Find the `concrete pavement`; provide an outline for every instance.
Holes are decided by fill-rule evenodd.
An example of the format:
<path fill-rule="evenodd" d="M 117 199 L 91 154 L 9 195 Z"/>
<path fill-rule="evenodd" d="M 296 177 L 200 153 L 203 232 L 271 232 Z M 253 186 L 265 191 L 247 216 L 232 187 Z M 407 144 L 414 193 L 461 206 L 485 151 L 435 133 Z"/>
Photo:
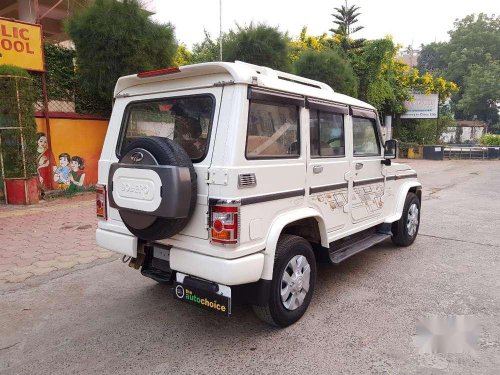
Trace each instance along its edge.
<path fill-rule="evenodd" d="M 282 330 L 274 329 L 257 320 L 249 307 L 236 307 L 232 317 L 227 319 L 173 300 L 170 288 L 143 277 L 117 260 L 79 270 L 72 268 L 66 275 L 30 285 L 35 276 L 20 283 L 5 283 L 0 291 L 0 374 L 302 374 L 497 374 L 500 367 L 500 175 L 500 163 L 491 161 L 411 161 L 424 185 L 424 197 L 420 235 L 410 248 L 396 248 L 389 241 L 353 257 L 336 267 L 319 265 L 317 288 L 308 312 L 297 324 Z M 477 320 L 480 329 L 476 352 L 472 354 L 419 354 L 414 343 L 417 321 L 428 315 L 470 315 Z M 71 228 L 73 234 L 86 233 L 90 239 L 91 230 Z M 89 225 L 95 225 L 89 213 Z M 85 241 L 84 235 L 75 242 Z"/>
<path fill-rule="evenodd" d="M 52 276 L 79 266 L 92 265 L 98 260 L 112 258 L 113 254 L 97 247 L 94 238 L 96 224 L 95 213 L 95 194 L 90 193 L 70 198 L 63 198 L 28 207 L 10 206 L 0 206 L 0 289 L 13 287 L 15 283 L 25 282 L 34 283 L 44 278 L 37 278 L 37 276 Z"/>

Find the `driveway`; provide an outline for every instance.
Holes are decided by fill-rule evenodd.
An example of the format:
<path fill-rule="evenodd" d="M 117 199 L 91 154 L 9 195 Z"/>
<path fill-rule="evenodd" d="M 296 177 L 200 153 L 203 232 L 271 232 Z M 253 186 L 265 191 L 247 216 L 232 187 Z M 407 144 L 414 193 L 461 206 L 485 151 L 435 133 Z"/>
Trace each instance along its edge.
<path fill-rule="evenodd" d="M 409 161 L 417 170 L 424 187 L 424 196 L 420 235 L 410 248 L 396 248 L 388 241 L 355 256 L 338 266 L 320 265 L 316 292 L 307 313 L 297 324 L 281 330 L 270 327 L 256 319 L 249 307 L 236 307 L 230 319 L 173 300 L 170 288 L 156 283 L 121 263 L 115 255 L 77 264 L 65 270 L 53 270 L 42 276 L 32 275 L 18 282 L 4 280 L 0 288 L 0 373 L 5 374 L 261 374 L 325 374 L 338 373 L 361 374 L 498 374 L 500 362 L 500 163 L 493 161 Z M 74 211 L 74 207 L 65 210 L 40 212 L 44 225 L 36 226 L 38 214 L 25 218 L 26 225 L 8 224 L 17 217 L 0 218 L 2 251 L 11 248 L 4 243 L 22 238 L 41 255 L 45 252 L 43 244 L 50 236 L 39 236 L 39 231 L 55 231 L 69 234 L 56 242 L 61 243 L 60 249 L 77 247 L 97 251 L 92 239 L 95 222 L 92 201 L 83 199 L 76 204 L 82 213 L 63 221 L 58 217 Z M 459 354 L 420 354 L 415 344 L 417 321 L 429 315 L 447 316 L 467 315 L 478 322 L 476 352 Z M 19 243 L 11 258 L 14 265 L 27 243 Z M 66 222 L 78 226 L 63 229 Z M 17 231 L 15 236 L 8 237 L 11 230 Z"/>

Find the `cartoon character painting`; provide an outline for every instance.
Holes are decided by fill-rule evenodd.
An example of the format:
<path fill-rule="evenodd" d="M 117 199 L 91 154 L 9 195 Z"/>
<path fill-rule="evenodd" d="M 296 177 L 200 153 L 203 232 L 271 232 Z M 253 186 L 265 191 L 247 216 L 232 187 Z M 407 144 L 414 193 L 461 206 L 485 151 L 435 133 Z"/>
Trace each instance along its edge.
<path fill-rule="evenodd" d="M 50 152 L 48 146 L 48 141 L 45 133 L 38 133 L 37 146 L 37 164 L 39 179 L 40 183 L 43 188 L 51 188 L 50 167 L 49 168 L 50 161 Z"/>
<path fill-rule="evenodd" d="M 69 153 L 63 153 L 59 155 L 59 167 L 53 167 L 54 171 L 54 175 L 53 180 L 58 184 L 58 188 L 64 190 L 69 188 L 70 184 L 70 175 L 71 169 L 69 165 L 71 159 Z"/>
<path fill-rule="evenodd" d="M 84 162 L 82 158 L 78 156 L 73 156 L 70 160 L 71 171 L 69 175 L 70 184 L 69 191 L 79 191 L 83 190 L 83 186 L 85 178 L 84 166 Z"/>

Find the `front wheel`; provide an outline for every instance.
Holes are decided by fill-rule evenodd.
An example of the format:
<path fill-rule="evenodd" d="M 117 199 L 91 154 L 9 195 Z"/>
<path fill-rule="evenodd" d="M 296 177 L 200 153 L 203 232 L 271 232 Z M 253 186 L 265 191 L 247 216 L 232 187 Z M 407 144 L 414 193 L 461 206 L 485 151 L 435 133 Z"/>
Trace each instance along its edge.
<path fill-rule="evenodd" d="M 399 246 L 408 246 L 412 244 L 417 237 L 420 221 L 420 207 L 421 209 L 420 201 L 416 194 L 409 192 L 406 198 L 401 219 L 392 224 L 392 229 L 393 235 L 392 239 L 393 243 Z"/>
<path fill-rule="evenodd" d="M 264 306 L 253 306 L 254 311 L 260 319 L 270 324 L 280 327 L 286 327 L 298 321 L 303 315 L 307 309 L 311 300 L 315 286 L 316 276 L 316 264 L 314 254 L 310 243 L 301 237 L 293 235 L 282 235 L 279 240 L 277 245 L 273 272 L 273 276 L 269 298 Z"/>

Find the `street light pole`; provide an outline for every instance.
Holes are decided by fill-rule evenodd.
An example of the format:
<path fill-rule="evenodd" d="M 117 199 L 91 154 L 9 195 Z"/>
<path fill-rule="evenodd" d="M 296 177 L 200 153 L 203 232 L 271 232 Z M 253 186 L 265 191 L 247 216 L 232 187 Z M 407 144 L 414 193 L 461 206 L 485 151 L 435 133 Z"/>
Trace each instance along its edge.
<path fill-rule="evenodd" d="M 222 53 L 222 0 L 219 0 L 219 10 L 220 8 L 219 21 L 220 26 L 219 33 L 219 42 L 220 56 L 220 60 L 221 62 L 223 58 Z"/>

